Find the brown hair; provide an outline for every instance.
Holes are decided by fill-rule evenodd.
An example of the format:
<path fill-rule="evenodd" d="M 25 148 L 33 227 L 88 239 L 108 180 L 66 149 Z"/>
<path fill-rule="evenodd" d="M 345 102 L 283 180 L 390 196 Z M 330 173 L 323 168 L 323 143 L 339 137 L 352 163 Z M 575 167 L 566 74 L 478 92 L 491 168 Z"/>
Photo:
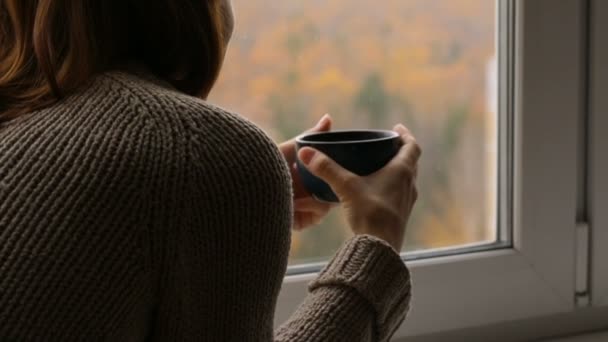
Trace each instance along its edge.
<path fill-rule="evenodd" d="M 30 111 L 52 104 L 84 84 L 95 74 L 133 64 L 144 67 L 158 77 L 168 82 L 183 92 L 197 96 L 207 94 L 216 80 L 222 63 L 227 38 L 222 27 L 226 19 L 220 0 L 0 0 L 0 123 Z"/>

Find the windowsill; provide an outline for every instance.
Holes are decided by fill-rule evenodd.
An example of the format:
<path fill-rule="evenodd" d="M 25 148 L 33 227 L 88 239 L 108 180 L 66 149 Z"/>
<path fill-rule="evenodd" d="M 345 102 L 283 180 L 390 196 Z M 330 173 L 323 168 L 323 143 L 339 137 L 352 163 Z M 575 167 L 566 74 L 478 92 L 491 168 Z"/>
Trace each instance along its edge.
<path fill-rule="evenodd" d="M 479 326 L 464 329 L 448 331 L 434 334 L 423 335 L 394 339 L 395 342 L 449 342 L 458 341 L 483 342 L 487 341 L 498 342 L 522 342 L 527 341 L 562 342 L 585 342 L 608 341 L 608 320 L 608 306 L 599 308 L 581 308 L 571 312 L 551 315 L 495 324 Z M 583 338 L 592 338 L 599 336 L 604 338 L 599 340 L 597 338 L 588 340 Z M 592 332 L 604 332 L 596 336 Z M 403 325 L 409 324 L 407 319 Z"/>

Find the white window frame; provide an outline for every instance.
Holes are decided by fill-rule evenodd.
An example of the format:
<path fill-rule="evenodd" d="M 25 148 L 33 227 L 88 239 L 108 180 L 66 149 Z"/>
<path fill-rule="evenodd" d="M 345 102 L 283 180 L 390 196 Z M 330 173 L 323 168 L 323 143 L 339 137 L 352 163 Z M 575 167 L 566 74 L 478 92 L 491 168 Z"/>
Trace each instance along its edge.
<path fill-rule="evenodd" d="M 414 293 L 411 313 L 406 322 L 395 334 L 396 338 L 427 335 L 447 331 L 572 311 L 575 307 L 575 239 L 576 226 L 578 159 L 580 155 L 579 138 L 584 96 L 580 90 L 583 82 L 582 30 L 583 0 L 515 0 L 515 39 L 513 81 L 512 102 L 501 104 L 502 110 L 513 110 L 512 163 L 500 163 L 503 171 L 513 175 L 512 190 L 512 246 L 507 248 L 416 260 L 407 262 L 413 274 Z M 305 298 L 307 284 L 315 278 L 315 273 L 286 277 L 278 302 L 276 317 L 277 326 L 286 319 Z M 501 122 L 503 129 L 509 122 Z"/>
<path fill-rule="evenodd" d="M 590 10 L 591 17 L 590 36 L 590 58 L 589 81 L 590 86 L 589 125 L 589 179 L 588 188 L 589 218 L 592 230 L 591 249 L 592 253 L 591 276 L 591 299 L 593 306 L 608 306 L 608 209 L 606 205 L 608 201 L 608 183 L 606 179 L 608 172 L 608 77 L 608 2 L 604 0 L 592 0 Z"/>

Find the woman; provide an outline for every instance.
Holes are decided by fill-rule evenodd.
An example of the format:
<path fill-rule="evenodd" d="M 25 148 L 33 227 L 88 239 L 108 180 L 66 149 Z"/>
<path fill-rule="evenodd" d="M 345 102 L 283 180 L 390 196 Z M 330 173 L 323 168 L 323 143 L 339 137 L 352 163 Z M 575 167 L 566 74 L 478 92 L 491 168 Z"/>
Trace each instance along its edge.
<path fill-rule="evenodd" d="M 218 0 L 103 0 L 0 0 L 0 341 L 358 341 L 388 341 L 407 313 L 410 295 L 409 273 L 396 252 L 401 249 L 405 225 L 416 198 L 414 179 L 420 150 L 410 132 L 401 125 L 395 127 L 405 143 L 397 157 L 379 172 L 366 178 L 353 175 L 316 150 L 305 149 L 298 155 L 312 172 L 327 181 L 339 195 L 355 237 L 346 242 L 310 287 L 310 294 L 290 320 L 273 333 L 273 312 L 286 267 L 292 225 L 304 229 L 325 215 L 330 208 L 311 199 L 302 188 L 292 168 L 295 157 L 291 140 L 277 148 L 261 130 L 243 118 L 204 101 L 217 78 L 233 25 L 229 2 Z M 325 117 L 315 130 L 329 130 L 332 121 Z"/>

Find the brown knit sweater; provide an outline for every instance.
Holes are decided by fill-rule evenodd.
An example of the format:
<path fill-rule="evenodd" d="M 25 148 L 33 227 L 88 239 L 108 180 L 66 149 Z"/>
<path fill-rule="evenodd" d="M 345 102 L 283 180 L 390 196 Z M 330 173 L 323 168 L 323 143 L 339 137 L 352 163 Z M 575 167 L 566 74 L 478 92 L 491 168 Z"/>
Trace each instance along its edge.
<path fill-rule="evenodd" d="M 22 117 L 0 127 L 0 341 L 273 341 L 388 341 L 407 313 L 410 295 L 409 273 L 400 258 L 386 243 L 369 236 L 359 236 L 347 241 L 310 287 L 310 294 L 291 319 L 273 334 L 273 314 L 287 263 L 292 215 L 291 184 L 285 160 L 267 135 L 246 119 L 179 92 L 152 78 L 114 71 L 97 77 L 84 89 L 53 106 Z"/>

